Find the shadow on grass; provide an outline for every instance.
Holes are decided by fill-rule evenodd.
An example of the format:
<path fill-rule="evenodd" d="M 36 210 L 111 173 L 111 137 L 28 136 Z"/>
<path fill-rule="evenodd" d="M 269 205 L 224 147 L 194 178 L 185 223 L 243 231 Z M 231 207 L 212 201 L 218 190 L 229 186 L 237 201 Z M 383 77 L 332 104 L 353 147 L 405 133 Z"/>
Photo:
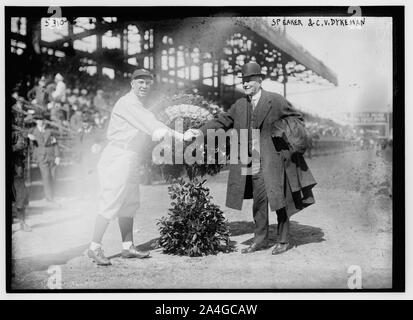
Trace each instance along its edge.
<path fill-rule="evenodd" d="M 296 247 L 311 243 L 317 243 L 325 241 L 324 236 L 324 232 L 319 228 L 307 225 L 303 225 L 291 220 L 290 225 L 290 245 Z M 245 221 L 237 221 L 229 223 L 231 237 L 247 234 L 254 234 L 254 223 Z M 149 251 L 163 248 L 159 244 L 159 238 L 155 238 L 135 246 L 139 249 L 137 250 Z M 276 244 L 278 239 L 277 230 L 277 224 L 273 224 L 269 226 L 269 235 L 268 248 Z M 229 246 L 223 250 L 224 253 L 228 253 L 237 251 L 236 247 L 237 243 L 235 240 L 230 240 Z M 253 244 L 253 237 L 240 244 L 247 245 Z M 120 254 L 116 254 L 108 258 L 115 258 L 120 257 Z"/>
<path fill-rule="evenodd" d="M 30 202 L 27 208 L 26 206 L 26 217 L 41 215 L 49 211 L 55 210 L 57 208 L 50 205 L 48 207 L 47 205 L 34 207 L 32 206 L 30 206 Z M 14 203 L 11 207 L 12 211 L 12 217 L 14 218 L 18 218 L 17 211 L 14 205 Z"/>
<path fill-rule="evenodd" d="M 161 238 L 155 238 L 145 243 L 137 245 L 135 246 L 140 250 L 145 251 L 149 251 L 158 249 L 162 249 L 162 248 L 159 243 L 159 239 Z M 236 243 L 235 241 L 231 241 L 230 239 L 229 246 L 227 247 L 222 247 L 222 252 L 227 253 L 231 252 L 236 251 L 235 247 Z M 119 256 L 121 255 L 117 255 L 115 256 Z"/>
<path fill-rule="evenodd" d="M 307 225 L 302 225 L 295 221 L 290 221 L 290 244 L 297 247 L 301 245 L 312 243 L 317 243 L 325 241 L 324 237 L 324 233 L 321 228 L 311 226 Z M 246 234 L 254 234 L 254 223 L 245 221 L 237 221 L 230 223 L 231 236 L 238 236 Z M 277 230 L 277 224 L 273 224 L 269 226 L 269 237 L 268 246 L 272 246 L 276 244 L 278 239 Z M 253 243 L 254 238 L 253 237 L 241 243 L 249 246 Z"/>
<path fill-rule="evenodd" d="M 57 225 L 67 222 L 81 219 L 81 218 L 85 216 L 83 214 L 79 214 L 75 216 L 65 217 L 63 217 L 59 219 L 52 220 L 52 221 L 37 223 L 31 225 L 32 229 L 36 229 L 46 227 Z"/>
<path fill-rule="evenodd" d="M 67 250 L 54 254 L 50 254 L 38 255 L 30 257 L 17 259 L 12 259 L 12 266 L 13 274 L 17 276 L 22 276 L 22 275 L 37 271 L 42 271 L 47 270 L 50 266 L 57 265 L 61 265 L 65 264 L 70 260 L 74 258 L 82 255 L 89 246 L 89 243 L 77 247 L 71 248 Z"/>

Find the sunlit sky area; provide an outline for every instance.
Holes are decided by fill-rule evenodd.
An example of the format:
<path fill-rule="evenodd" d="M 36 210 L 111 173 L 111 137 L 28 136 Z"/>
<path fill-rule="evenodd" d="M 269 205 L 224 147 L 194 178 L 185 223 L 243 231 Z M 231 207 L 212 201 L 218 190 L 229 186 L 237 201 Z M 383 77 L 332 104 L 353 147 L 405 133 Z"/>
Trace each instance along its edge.
<path fill-rule="evenodd" d="M 341 112 L 383 111 L 390 111 L 392 107 L 392 23 L 391 18 L 366 17 L 366 24 L 359 29 L 347 27 L 327 26 L 316 28 L 293 26 L 287 26 L 286 32 L 311 53 L 337 74 L 339 85 L 330 89 L 317 87 L 317 86 L 290 84 L 287 91 L 288 99 L 302 107 L 323 115 L 334 115 Z M 308 18 L 302 18 L 304 22 Z"/>

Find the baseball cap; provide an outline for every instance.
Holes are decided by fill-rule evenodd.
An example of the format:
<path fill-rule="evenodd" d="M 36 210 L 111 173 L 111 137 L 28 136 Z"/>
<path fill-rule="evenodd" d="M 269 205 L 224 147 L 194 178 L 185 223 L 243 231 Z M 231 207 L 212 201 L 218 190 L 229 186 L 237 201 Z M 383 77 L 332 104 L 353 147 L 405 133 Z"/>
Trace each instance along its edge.
<path fill-rule="evenodd" d="M 134 79 L 146 77 L 153 79 L 153 75 L 152 74 L 149 70 L 143 69 L 138 69 L 134 71 L 131 78 Z"/>

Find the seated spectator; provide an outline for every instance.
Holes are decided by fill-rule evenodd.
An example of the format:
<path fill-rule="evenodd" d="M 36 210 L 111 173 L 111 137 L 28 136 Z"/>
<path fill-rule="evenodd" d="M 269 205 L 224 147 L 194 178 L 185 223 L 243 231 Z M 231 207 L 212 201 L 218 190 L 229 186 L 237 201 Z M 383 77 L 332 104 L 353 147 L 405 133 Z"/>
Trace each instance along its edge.
<path fill-rule="evenodd" d="M 89 101 L 87 94 L 89 92 L 85 89 L 83 89 L 82 88 L 80 97 L 78 98 L 78 102 L 81 108 L 89 108 L 91 105 L 90 99 Z"/>
<path fill-rule="evenodd" d="M 71 116 L 70 121 L 70 127 L 73 132 L 76 133 L 80 132 L 82 128 L 83 118 L 82 114 L 82 110 L 78 109 L 76 109 L 74 114 Z"/>
<path fill-rule="evenodd" d="M 49 103 L 52 99 L 53 101 L 52 95 L 56 88 L 56 84 L 53 80 L 52 78 L 51 80 L 49 76 L 46 81 L 46 92 L 48 97 L 48 101 Z"/>
<path fill-rule="evenodd" d="M 98 112 L 103 114 L 107 113 L 111 111 L 109 106 L 105 98 L 104 99 L 103 91 L 104 90 L 100 89 L 96 91 L 98 92 L 97 93 L 93 100 L 93 105 L 94 103 L 95 108 L 97 108 Z"/>
<path fill-rule="evenodd" d="M 74 105 L 78 103 L 79 89 L 75 88 L 71 93 L 72 94 L 68 95 L 68 98 L 67 99 L 70 105 Z"/>
<path fill-rule="evenodd" d="M 50 120 L 53 121 L 60 123 L 64 120 L 65 120 L 63 111 L 62 110 L 62 106 L 58 101 L 57 103 L 53 103 L 51 108 L 50 109 Z"/>
<path fill-rule="evenodd" d="M 63 103 L 64 102 L 66 101 L 66 85 L 63 80 L 64 80 L 63 76 L 59 73 L 57 73 L 55 77 L 56 88 L 55 89 L 52 94 L 52 97 L 54 101 Z"/>
<path fill-rule="evenodd" d="M 61 108 L 62 114 L 63 112 L 64 119 L 65 121 L 69 121 L 71 116 L 71 107 L 69 103 L 67 102 L 63 103 L 63 104 Z"/>

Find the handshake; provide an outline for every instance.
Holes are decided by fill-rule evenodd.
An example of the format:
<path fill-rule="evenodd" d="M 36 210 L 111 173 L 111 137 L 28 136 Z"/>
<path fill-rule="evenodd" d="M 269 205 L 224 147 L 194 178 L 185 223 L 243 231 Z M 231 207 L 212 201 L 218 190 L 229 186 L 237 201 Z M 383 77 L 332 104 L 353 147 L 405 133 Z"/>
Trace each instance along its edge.
<path fill-rule="evenodd" d="M 188 129 L 183 135 L 183 140 L 186 141 L 191 141 L 192 139 L 197 137 L 201 135 L 203 133 L 200 130 L 196 129 Z"/>
<path fill-rule="evenodd" d="M 152 135 L 152 140 L 157 141 L 158 141 L 166 135 L 168 134 L 175 137 L 177 139 L 181 139 L 185 141 L 191 141 L 192 139 L 197 137 L 202 134 L 200 130 L 196 129 L 188 129 L 185 133 L 181 133 L 177 131 L 170 129 L 168 130 L 164 129 L 160 129 L 155 131 Z"/>

